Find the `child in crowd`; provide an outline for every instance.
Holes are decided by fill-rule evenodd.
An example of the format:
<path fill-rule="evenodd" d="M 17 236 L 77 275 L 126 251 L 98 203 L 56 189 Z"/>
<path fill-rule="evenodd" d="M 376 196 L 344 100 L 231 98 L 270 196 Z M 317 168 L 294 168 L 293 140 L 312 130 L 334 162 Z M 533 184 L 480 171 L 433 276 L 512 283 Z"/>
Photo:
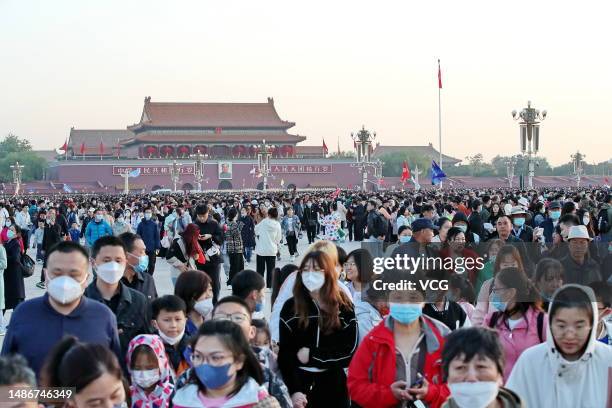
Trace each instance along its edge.
<path fill-rule="evenodd" d="M 79 243 L 80 237 L 80 230 L 78 227 L 76 222 L 73 222 L 69 231 L 69 233 L 71 241 Z"/>
<path fill-rule="evenodd" d="M 170 406 L 170 402 L 174 392 L 174 385 L 171 378 L 171 371 L 166 354 L 163 342 L 159 336 L 155 335 L 139 335 L 130 341 L 126 357 L 128 370 L 130 374 L 131 380 L 130 392 L 131 398 L 131 406 L 134 408 L 143 408 L 147 407 L 156 408 L 165 408 Z"/>
<path fill-rule="evenodd" d="M 44 221 L 38 221 L 38 228 L 36 229 L 34 234 L 35 238 L 34 242 L 36 246 L 36 261 L 42 263 L 44 258 L 43 251 L 43 242 L 45 227 Z"/>
<path fill-rule="evenodd" d="M 259 319 L 253 319 L 252 324 L 256 330 L 255 336 L 251 343 L 254 346 L 258 347 L 262 349 L 268 348 L 269 349 L 271 345 L 271 336 L 269 328 L 265 320 Z"/>
<path fill-rule="evenodd" d="M 190 350 L 188 346 L 188 337 L 185 332 L 187 317 L 187 308 L 185 302 L 177 296 L 173 295 L 165 295 L 154 300 L 151 305 L 152 309 L 152 325 L 163 342 L 168 359 L 170 364 L 172 376 L 174 380 L 190 367 Z"/>

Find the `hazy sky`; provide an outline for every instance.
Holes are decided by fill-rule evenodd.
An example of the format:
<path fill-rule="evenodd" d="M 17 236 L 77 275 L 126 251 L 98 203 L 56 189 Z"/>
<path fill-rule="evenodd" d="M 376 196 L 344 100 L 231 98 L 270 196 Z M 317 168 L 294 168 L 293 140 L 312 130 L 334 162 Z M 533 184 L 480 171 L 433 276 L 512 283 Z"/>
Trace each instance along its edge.
<path fill-rule="evenodd" d="M 312 0 L 307 2 L 266 0 L 251 1 L 53 0 L 0 0 L 0 136 L 12 132 L 31 141 L 36 149 L 56 148 L 62 145 L 71 128 L 122 128 L 139 121 L 144 97 L 150 95 L 153 101 L 263 102 L 271 95 L 282 119 L 298 123 L 292 132 L 307 135 L 309 145 L 321 144 L 322 137 L 333 151 L 340 136 L 341 149 L 353 148 L 349 135 L 363 125 L 377 132 L 380 144 L 438 146 L 438 99 L 436 58 L 441 58 L 443 74 L 442 113 L 444 153 L 460 158 L 480 152 L 488 159 L 498 154 L 517 154 L 519 147 L 519 129 L 509 113 L 532 100 L 535 107 L 550 112 L 541 129 L 541 152 L 554 166 L 569 161 L 569 155 L 579 149 L 590 163 L 612 158 L 612 30 L 610 1 L 516 1 L 376 1 Z"/>

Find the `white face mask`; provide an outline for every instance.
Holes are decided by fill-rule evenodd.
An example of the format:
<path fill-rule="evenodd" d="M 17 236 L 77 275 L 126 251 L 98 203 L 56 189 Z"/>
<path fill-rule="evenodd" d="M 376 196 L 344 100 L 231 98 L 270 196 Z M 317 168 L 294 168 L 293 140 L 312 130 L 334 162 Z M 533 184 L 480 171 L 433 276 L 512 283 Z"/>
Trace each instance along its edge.
<path fill-rule="evenodd" d="M 143 388 L 147 388 L 160 381 L 160 369 L 153 369 L 151 370 L 133 370 L 131 375 L 134 383 Z"/>
<path fill-rule="evenodd" d="M 180 341 L 184 335 L 185 331 L 185 329 L 183 329 L 181 333 L 178 336 L 174 337 L 170 337 L 166 335 L 160 330 L 158 330 L 158 334 L 163 341 L 163 342 L 172 346 L 173 346 L 180 342 Z"/>
<path fill-rule="evenodd" d="M 452 398 L 460 408 L 485 408 L 497 397 L 499 386 L 497 382 L 489 381 L 487 382 L 465 382 L 448 384 Z"/>
<path fill-rule="evenodd" d="M 304 271 L 301 275 L 305 287 L 311 292 L 317 291 L 324 285 L 325 281 L 325 276 L 323 272 L 317 271 Z"/>
<path fill-rule="evenodd" d="M 206 317 L 210 312 L 213 308 L 212 298 L 208 298 L 208 299 L 201 300 L 195 303 L 194 306 L 194 310 L 199 313 L 202 317 Z"/>
<path fill-rule="evenodd" d="M 112 261 L 96 266 L 96 272 L 98 277 L 103 281 L 109 284 L 114 284 L 118 282 L 122 278 L 125 269 L 125 265 Z"/>
<path fill-rule="evenodd" d="M 81 285 L 87 278 L 85 278 L 81 283 L 68 276 L 63 275 L 52 279 L 49 281 L 47 289 L 49 296 L 59 303 L 64 305 L 71 303 L 81 297 L 83 293 L 83 289 Z"/>

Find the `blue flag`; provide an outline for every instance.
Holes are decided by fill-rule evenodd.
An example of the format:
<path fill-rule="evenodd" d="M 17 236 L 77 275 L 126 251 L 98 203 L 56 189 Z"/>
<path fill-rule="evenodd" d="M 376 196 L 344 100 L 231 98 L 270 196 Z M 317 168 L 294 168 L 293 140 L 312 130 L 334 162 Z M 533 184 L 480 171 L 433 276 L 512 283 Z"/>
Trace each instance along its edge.
<path fill-rule="evenodd" d="M 139 176 L 141 172 L 141 169 L 139 168 L 137 168 L 129 172 L 129 177 L 131 178 L 135 178 Z"/>
<path fill-rule="evenodd" d="M 444 178 L 448 177 L 434 160 L 432 160 L 431 175 L 432 185 L 436 185 L 442 182 Z"/>

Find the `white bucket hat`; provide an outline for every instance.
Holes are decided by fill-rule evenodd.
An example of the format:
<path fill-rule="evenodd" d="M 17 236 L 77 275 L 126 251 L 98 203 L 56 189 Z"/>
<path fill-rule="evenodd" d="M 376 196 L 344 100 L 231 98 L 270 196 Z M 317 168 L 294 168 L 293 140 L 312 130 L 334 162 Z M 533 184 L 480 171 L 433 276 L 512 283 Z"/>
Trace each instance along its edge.
<path fill-rule="evenodd" d="M 570 240 L 574 238 L 578 238 L 587 239 L 592 242 L 592 238 L 589 235 L 587 228 L 583 225 L 578 225 L 580 226 L 572 226 L 570 229 L 568 236 L 568 240 Z"/>

